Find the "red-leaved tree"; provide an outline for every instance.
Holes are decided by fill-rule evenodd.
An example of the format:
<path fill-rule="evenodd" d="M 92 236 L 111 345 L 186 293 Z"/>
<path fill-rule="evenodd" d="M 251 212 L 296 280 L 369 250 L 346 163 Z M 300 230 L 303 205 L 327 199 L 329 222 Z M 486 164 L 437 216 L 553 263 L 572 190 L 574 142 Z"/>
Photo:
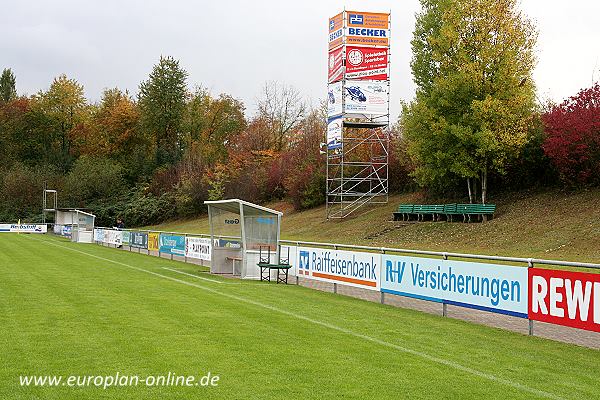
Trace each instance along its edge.
<path fill-rule="evenodd" d="M 593 87 L 581 90 L 576 96 L 571 97 L 553 108 L 542 116 L 546 134 L 546 139 L 542 146 L 545 153 L 552 161 L 558 170 L 563 181 L 570 185 L 600 185 L 600 86 L 597 82 Z"/>

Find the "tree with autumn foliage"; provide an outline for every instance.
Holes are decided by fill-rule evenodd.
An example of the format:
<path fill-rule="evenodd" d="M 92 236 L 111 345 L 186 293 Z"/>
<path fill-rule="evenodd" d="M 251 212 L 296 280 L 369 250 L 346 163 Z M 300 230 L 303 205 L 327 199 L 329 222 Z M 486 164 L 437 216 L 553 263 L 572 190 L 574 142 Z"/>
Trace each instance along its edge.
<path fill-rule="evenodd" d="M 74 157 L 71 153 L 71 145 L 73 141 L 73 133 L 81 130 L 76 130 L 80 124 L 84 124 L 88 121 L 90 108 L 84 95 L 84 87 L 74 79 L 69 79 L 64 73 L 54 80 L 47 91 L 38 93 L 33 99 L 32 110 L 36 117 L 46 120 L 47 128 L 37 133 L 47 137 L 42 140 L 50 143 L 57 163 L 64 171 L 68 170 Z"/>
<path fill-rule="evenodd" d="M 547 155 L 558 170 L 562 181 L 570 186 L 581 185 L 600 185 L 600 84 L 596 83 L 592 87 L 582 90 L 576 95 L 569 98 L 559 105 L 554 106 L 542 116 L 546 137 L 542 147 Z"/>
<path fill-rule="evenodd" d="M 518 0 L 421 0 L 422 12 L 418 15 L 412 43 L 413 57 L 411 65 L 417 89 L 415 101 L 404 105 L 401 120 L 402 131 L 408 142 L 408 150 L 415 165 L 414 176 L 421 185 L 443 186 L 457 177 L 466 181 L 470 199 L 477 185 L 481 190 L 481 200 L 484 204 L 487 199 L 489 172 L 503 173 L 511 160 L 516 158 L 527 141 L 535 121 L 535 88 L 531 76 L 535 63 L 534 49 L 538 33 L 532 23 L 518 8 Z"/>

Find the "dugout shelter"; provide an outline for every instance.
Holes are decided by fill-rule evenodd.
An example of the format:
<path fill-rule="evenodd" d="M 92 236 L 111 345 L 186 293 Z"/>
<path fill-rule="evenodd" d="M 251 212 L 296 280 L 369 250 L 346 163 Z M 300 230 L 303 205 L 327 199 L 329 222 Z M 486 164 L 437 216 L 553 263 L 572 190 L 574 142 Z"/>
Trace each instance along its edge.
<path fill-rule="evenodd" d="M 93 234 L 96 216 L 88 212 L 77 209 L 56 209 L 55 224 L 54 232 L 64 236 L 70 237 L 73 242 L 84 243 L 93 243 Z"/>
<path fill-rule="evenodd" d="M 260 270 L 258 266 L 260 255 L 260 250 L 270 249 L 270 254 L 273 258 L 272 262 L 279 260 L 279 243 L 282 212 L 271 209 L 242 200 L 236 199 L 209 201 L 204 202 L 208 207 L 211 241 L 213 245 L 211 257 L 211 273 L 220 274 L 232 274 L 243 279 L 260 279 Z"/>

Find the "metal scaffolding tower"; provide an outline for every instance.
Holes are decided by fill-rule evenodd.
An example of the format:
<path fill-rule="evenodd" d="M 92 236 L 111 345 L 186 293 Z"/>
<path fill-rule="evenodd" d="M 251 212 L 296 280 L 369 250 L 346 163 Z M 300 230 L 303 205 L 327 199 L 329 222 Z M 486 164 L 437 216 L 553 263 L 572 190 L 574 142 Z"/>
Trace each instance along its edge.
<path fill-rule="evenodd" d="M 326 158 L 326 219 L 340 219 L 348 216 L 367 204 L 383 204 L 388 202 L 389 119 L 389 84 L 390 48 L 389 38 L 391 18 L 389 13 L 372 13 L 345 10 L 329 20 L 328 119 L 327 123 Z"/>
<path fill-rule="evenodd" d="M 47 189 L 47 185 L 48 184 L 44 183 L 43 199 L 42 218 L 42 222 L 46 224 L 46 213 L 56 213 L 57 207 L 57 190 Z"/>
<path fill-rule="evenodd" d="M 388 172 L 389 138 L 388 124 L 373 123 L 369 124 L 348 122 L 344 121 L 341 145 L 338 149 L 327 149 L 327 219 L 344 218 L 366 204 L 385 204 L 388 200 Z"/>

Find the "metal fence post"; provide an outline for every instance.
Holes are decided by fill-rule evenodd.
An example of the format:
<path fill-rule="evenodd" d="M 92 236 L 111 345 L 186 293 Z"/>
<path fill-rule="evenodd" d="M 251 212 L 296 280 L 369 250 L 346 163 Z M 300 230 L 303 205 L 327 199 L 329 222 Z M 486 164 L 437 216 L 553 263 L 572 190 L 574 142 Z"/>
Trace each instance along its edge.
<path fill-rule="evenodd" d="M 531 336 L 535 335 L 534 334 L 534 324 L 533 320 L 528 318 L 528 334 Z M 534 267 L 533 261 L 530 257 L 528 260 L 528 271 L 529 269 Z"/>
<path fill-rule="evenodd" d="M 337 283 L 334 282 L 333 285 L 333 292 L 337 294 Z"/>
<path fill-rule="evenodd" d="M 187 263 L 187 250 L 186 252 L 187 246 L 187 234 L 184 234 L 184 262 Z"/>

